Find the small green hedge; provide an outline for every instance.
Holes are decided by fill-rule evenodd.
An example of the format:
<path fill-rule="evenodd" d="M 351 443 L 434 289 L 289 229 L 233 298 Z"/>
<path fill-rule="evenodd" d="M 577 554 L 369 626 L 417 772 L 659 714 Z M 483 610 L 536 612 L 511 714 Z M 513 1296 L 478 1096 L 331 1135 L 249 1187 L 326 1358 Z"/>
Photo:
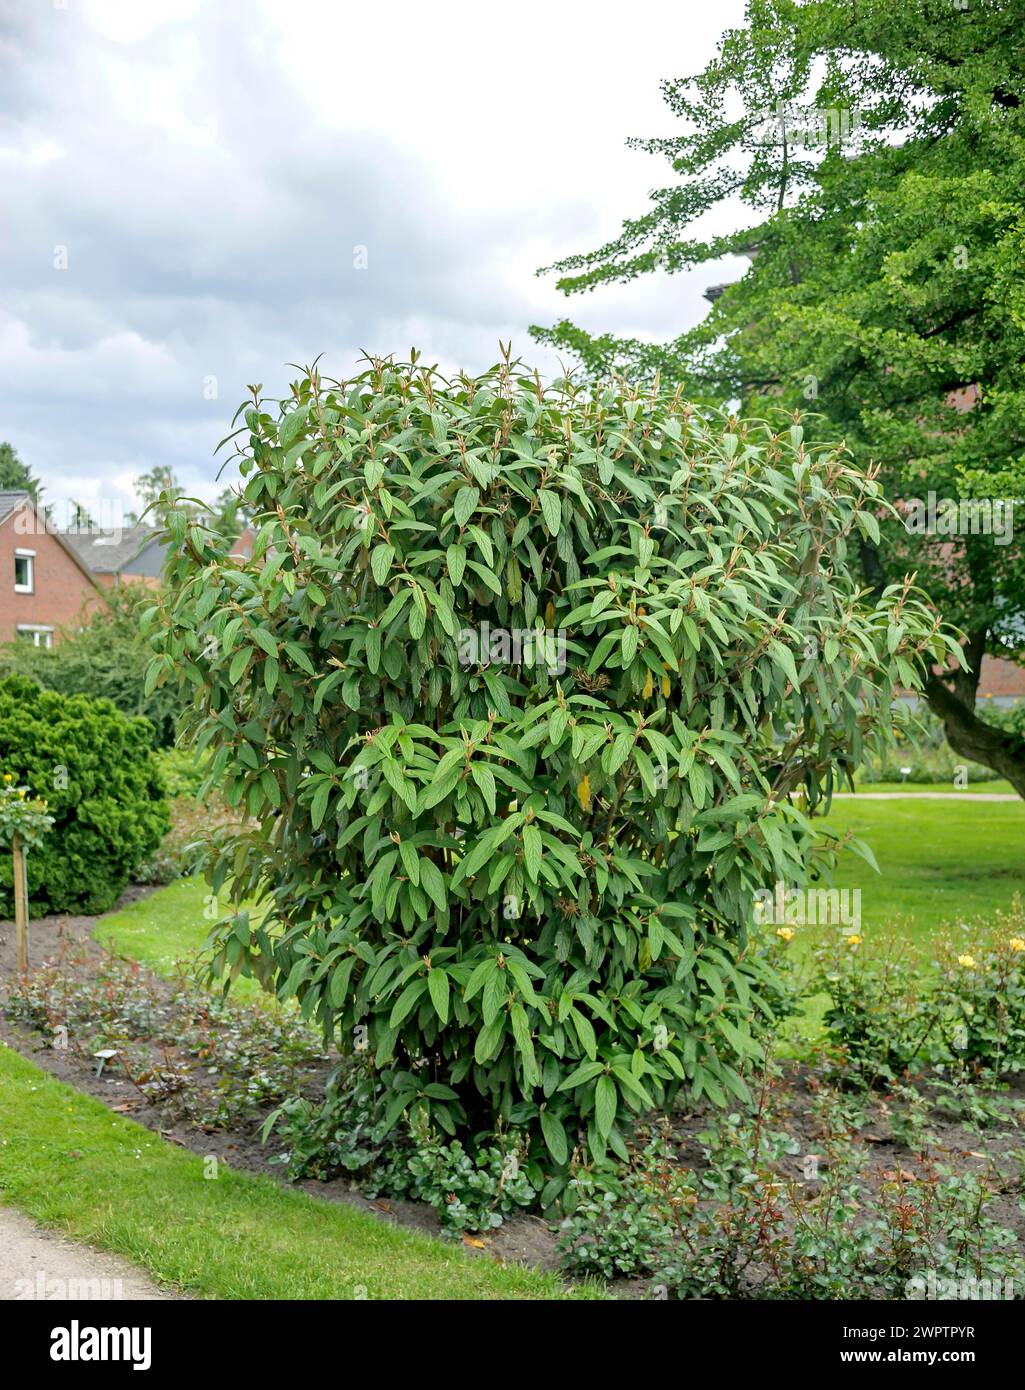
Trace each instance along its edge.
<path fill-rule="evenodd" d="M 162 782 L 152 754 L 152 727 L 144 717 L 126 718 L 110 701 L 81 695 L 67 696 L 43 689 L 23 676 L 0 679 L 0 771 L 47 800 L 55 824 L 43 843 L 27 856 L 31 915 L 60 911 L 96 913 L 110 909 L 134 871 L 157 847 L 170 825 Z M 0 915 L 10 917 L 13 911 L 11 858 L 0 857 Z"/>

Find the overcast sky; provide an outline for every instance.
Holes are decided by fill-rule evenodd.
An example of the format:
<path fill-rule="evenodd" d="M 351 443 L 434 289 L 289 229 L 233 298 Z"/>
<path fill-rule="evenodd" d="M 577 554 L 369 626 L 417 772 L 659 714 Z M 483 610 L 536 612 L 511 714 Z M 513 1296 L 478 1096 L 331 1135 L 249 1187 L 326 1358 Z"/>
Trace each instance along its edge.
<path fill-rule="evenodd" d="M 741 20 L 743 0 L 680 0 L 603 8 L 580 0 L 520 0 L 510 7 L 473 3 L 348 3 L 344 0 L 0 0 L 0 174 L 3 214 L 0 253 L 0 433 L 42 479 L 50 502 L 131 503 L 133 478 L 156 465 L 171 465 L 191 491 L 212 498 L 217 464 L 211 454 L 251 381 L 280 396 L 294 373 L 285 365 L 323 355 L 325 372 L 345 377 L 361 350 L 405 353 L 412 343 L 445 366 L 479 371 L 495 361 L 499 337 L 546 370 L 556 364 L 528 338 L 527 325 L 569 315 L 590 328 L 654 338 L 670 336 L 702 317 L 707 284 L 741 274 L 746 263 L 732 262 L 567 301 L 533 272 L 558 256 L 597 245 L 645 207 L 648 191 L 672 177 L 665 162 L 624 148 L 627 136 L 672 133 L 675 124 L 658 91 L 659 79 L 699 70 L 712 54 L 721 28 Z M 355 247 L 366 247 L 366 270 L 354 266 Z"/>

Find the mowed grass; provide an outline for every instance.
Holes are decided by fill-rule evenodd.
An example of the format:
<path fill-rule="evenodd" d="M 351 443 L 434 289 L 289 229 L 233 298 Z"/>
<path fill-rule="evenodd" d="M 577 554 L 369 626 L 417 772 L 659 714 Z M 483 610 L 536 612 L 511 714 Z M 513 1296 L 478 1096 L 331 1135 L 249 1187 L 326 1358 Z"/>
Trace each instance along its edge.
<path fill-rule="evenodd" d="M 400 1228 L 341 1204 L 318 1200 L 264 1178 L 233 1171 L 221 1164 L 217 1178 L 204 1177 L 204 1158 L 165 1141 L 60 1082 L 7 1047 L 0 1045 L 0 1186 L 4 1198 L 38 1221 L 68 1236 L 124 1255 L 161 1283 L 199 1297 L 221 1299 L 536 1300 L 604 1297 L 594 1286 L 565 1287 L 556 1277 L 470 1255 L 462 1249 Z"/>
<path fill-rule="evenodd" d="M 881 872 L 877 874 L 851 850 L 844 850 L 829 885 L 861 892 L 861 950 L 870 952 L 893 933 L 906 937 L 915 953 L 927 952 L 930 939 L 946 924 L 991 920 L 996 911 L 1009 909 L 1017 893 L 1025 900 L 1025 802 L 961 802 L 910 797 L 901 800 L 877 801 L 854 798 L 835 801 L 824 827 L 841 836 L 849 830 L 871 845 Z M 783 1053 L 804 1051 L 821 1033 L 821 1022 L 830 1000 L 822 993 L 808 996 L 800 1014 L 784 1027 Z M 800 926 L 790 947 L 799 959 L 836 927 Z"/>
<path fill-rule="evenodd" d="M 101 919 L 93 933 L 97 941 L 165 976 L 173 976 L 180 967 L 188 972 L 194 968 L 214 923 L 227 909 L 227 900 L 214 905 L 209 886 L 201 877 L 193 877 L 176 881 Z M 232 996 L 243 999 L 263 995 L 257 981 L 240 977 L 231 988 Z"/>
<path fill-rule="evenodd" d="M 857 786 L 857 794 L 878 792 L 885 793 L 947 795 L 956 795 L 961 794 L 951 781 L 931 783 L 893 782 L 880 782 L 876 783 L 860 782 Z M 1010 783 L 1005 780 L 969 782 L 963 789 L 965 794 L 975 794 L 1016 795 Z"/>
<path fill-rule="evenodd" d="M 172 973 L 177 962 L 194 959 L 200 952 L 215 920 L 204 916 L 211 890 L 200 877 L 180 880 L 158 889 L 124 908 L 104 916 L 93 933 L 98 941 L 164 975 Z"/>
<path fill-rule="evenodd" d="M 1025 896 L 1025 802 L 964 802 L 953 800 L 925 800 L 911 796 L 903 800 L 875 801 L 854 798 L 834 802 L 825 825 L 837 835 L 852 831 L 872 847 L 881 872 L 877 874 L 850 850 L 843 853 L 832 883 L 839 888 L 861 889 L 861 917 L 867 946 L 875 930 L 899 924 L 919 947 L 945 922 L 971 921 L 1009 907 L 1016 893 Z"/>

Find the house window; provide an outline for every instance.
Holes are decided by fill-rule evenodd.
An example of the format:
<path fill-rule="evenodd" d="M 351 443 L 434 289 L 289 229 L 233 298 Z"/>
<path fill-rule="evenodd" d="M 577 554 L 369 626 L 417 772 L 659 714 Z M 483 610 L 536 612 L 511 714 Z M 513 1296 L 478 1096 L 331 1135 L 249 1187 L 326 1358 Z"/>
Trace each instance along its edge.
<path fill-rule="evenodd" d="M 17 630 L 18 639 L 29 641 L 35 646 L 50 649 L 53 645 L 53 638 L 54 628 L 35 625 L 18 625 Z"/>
<path fill-rule="evenodd" d="M 28 550 L 15 550 L 15 592 L 28 593 L 34 593 L 34 568 L 35 552 Z"/>

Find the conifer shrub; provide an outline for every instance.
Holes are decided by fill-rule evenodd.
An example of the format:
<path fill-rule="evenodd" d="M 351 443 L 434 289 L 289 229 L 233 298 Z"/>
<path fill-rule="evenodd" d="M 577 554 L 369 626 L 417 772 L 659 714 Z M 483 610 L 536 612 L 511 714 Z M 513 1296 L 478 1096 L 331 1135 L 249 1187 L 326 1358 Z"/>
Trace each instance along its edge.
<path fill-rule="evenodd" d="M 55 912 L 101 913 L 112 907 L 137 868 L 157 848 L 170 823 L 162 782 L 152 752 L 153 730 L 146 718 L 125 716 L 108 700 L 46 690 L 22 675 L 0 679 L 0 774 L 45 801 L 54 825 L 26 857 L 30 910 L 34 916 Z M 13 874 L 10 856 L 0 854 L 0 917 L 13 914 Z"/>

